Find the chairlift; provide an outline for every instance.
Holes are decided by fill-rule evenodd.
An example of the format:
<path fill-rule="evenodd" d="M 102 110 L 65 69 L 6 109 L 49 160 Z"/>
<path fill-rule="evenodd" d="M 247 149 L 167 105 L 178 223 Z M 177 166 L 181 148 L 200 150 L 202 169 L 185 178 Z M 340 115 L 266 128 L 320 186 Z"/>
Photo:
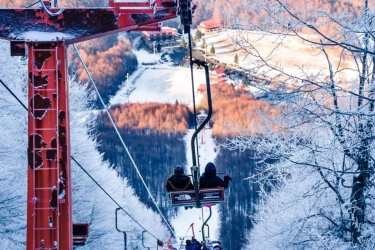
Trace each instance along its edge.
<path fill-rule="evenodd" d="M 73 245 L 85 245 L 87 242 L 89 238 L 89 224 L 87 223 L 73 223 Z"/>
<path fill-rule="evenodd" d="M 212 103 L 210 86 L 209 75 L 209 70 L 206 62 L 198 60 L 192 60 L 190 64 L 196 64 L 199 66 L 203 66 L 205 70 L 206 82 L 206 87 L 208 106 L 208 112 L 205 117 L 196 130 L 193 134 L 191 141 L 192 155 L 192 165 L 191 169 L 192 173 L 194 190 L 178 191 L 170 192 L 170 195 L 172 206 L 190 206 L 200 208 L 204 205 L 214 205 L 222 202 L 225 200 L 224 193 L 224 188 L 220 187 L 216 188 L 203 189 L 199 189 L 199 168 L 197 162 L 197 157 L 195 144 L 197 143 L 197 136 L 199 133 L 206 125 L 210 121 L 212 113 Z"/>

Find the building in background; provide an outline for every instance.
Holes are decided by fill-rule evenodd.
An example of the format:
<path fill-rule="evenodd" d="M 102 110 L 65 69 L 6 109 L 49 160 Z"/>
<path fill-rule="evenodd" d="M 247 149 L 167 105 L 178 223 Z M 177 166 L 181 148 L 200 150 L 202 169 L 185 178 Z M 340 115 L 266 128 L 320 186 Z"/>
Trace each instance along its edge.
<path fill-rule="evenodd" d="M 210 20 L 202 21 L 198 26 L 199 31 L 203 34 L 211 34 L 218 33 L 222 31 L 222 26 L 220 22 L 221 21 L 216 19 L 212 19 Z"/>
<path fill-rule="evenodd" d="M 160 48 L 172 46 L 179 46 L 180 40 L 179 42 L 180 35 L 177 31 L 176 29 L 168 27 L 163 27 L 162 26 L 161 31 L 143 31 L 142 34 L 145 44 L 145 46 L 151 51 L 155 50 L 154 49 L 154 42 L 156 47 L 155 49 Z"/>

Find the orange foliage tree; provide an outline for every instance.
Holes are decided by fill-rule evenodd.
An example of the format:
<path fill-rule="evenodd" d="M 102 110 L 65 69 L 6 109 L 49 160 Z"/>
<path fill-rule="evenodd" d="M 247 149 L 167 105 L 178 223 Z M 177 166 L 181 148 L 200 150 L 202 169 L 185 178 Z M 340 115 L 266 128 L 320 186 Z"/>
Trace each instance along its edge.
<path fill-rule="evenodd" d="M 152 129 L 157 131 L 166 132 L 184 133 L 189 127 L 189 110 L 185 105 L 164 103 L 127 103 L 117 105 L 111 108 L 110 113 L 116 123 L 116 126 L 120 128 L 131 129 Z M 106 126 L 111 126 L 107 118 L 103 115 Z"/>
<path fill-rule="evenodd" d="M 244 88 L 235 89 L 232 85 L 225 83 L 219 83 L 211 85 L 213 112 L 212 120 L 214 121 L 212 132 L 213 136 L 224 137 L 233 136 L 238 132 L 236 128 L 249 132 L 254 135 L 260 135 L 266 129 L 263 125 L 264 119 L 269 119 L 275 116 L 280 111 L 274 108 L 267 102 L 256 100 L 254 98 L 251 94 L 246 92 Z M 198 110 L 202 109 L 207 111 L 207 97 L 204 97 L 197 107 Z M 278 125 L 273 125 L 271 129 L 277 129 Z"/>

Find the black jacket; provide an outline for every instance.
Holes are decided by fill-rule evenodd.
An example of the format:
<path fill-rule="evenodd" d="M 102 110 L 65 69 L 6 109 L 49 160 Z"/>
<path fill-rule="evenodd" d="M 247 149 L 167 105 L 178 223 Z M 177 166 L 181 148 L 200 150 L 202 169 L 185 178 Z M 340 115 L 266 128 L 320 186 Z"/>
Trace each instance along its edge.
<path fill-rule="evenodd" d="M 216 169 L 214 165 L 215 164 L 210 163 L 206 166 L 205 171 L 206 172 L 202 174 L 199 181 L 200 187 L 201 188 L 214 188 L 221 187 L 228 188 L 229 183 L 229 179 L 225 179 L 225 181 L 224 181 L 219 177 L 216 174 Z"/>
<path fill-rule="evenodd" d="M 191 181 L 190 177 L 184 174 L 180 175 L 173 174 L 168 177 L 166 185 L 166 189 L 168 192 L 175 191 L 182 191 L 192 189 L 194 189 L 194 187 Z"/>

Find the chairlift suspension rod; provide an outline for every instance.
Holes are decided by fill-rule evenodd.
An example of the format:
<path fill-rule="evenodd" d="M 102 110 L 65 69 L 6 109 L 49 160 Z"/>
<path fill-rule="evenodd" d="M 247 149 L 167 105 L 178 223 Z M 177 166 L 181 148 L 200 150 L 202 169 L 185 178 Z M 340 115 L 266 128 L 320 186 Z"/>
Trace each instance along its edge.
<path fill-rule="evenodd" d="M 192 160 L 193 166 L 192 164 L 193 181 L 195 189 L 196 197 L 196 206 L 200 209 L 201 205 L 199 197 L 199 177 L 198 170 L 199 172 L 199 167 L 198 165 L 197 167 L 195 142 L 198 134 L 210 120 L 212 115 L 212 103 L 210 85 L 209 74 L 209 70 L 207 65 L 206 62 L 205 62 L 198 60 L 192 60 L 192 66 L 194 63 L 200 66 L 203 66 L 205 70 L 206 81 L 206 85 L 208 105 L 208 113 L 206 118 L 205 119 L 199 126 L 193 134 L 191 141 L 192 155 Z"/>

